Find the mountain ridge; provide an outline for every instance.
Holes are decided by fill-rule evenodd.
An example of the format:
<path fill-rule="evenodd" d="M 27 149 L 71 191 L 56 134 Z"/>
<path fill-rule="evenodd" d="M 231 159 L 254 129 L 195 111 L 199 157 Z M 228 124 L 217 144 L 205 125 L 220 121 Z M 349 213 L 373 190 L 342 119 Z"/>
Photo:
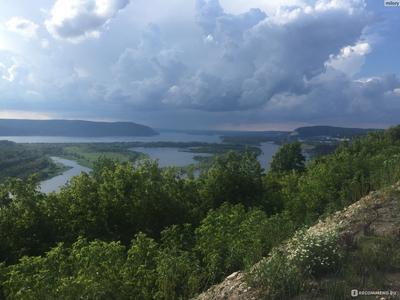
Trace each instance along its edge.
<path fill-rule="evenodd" d="M 48 120 L 11 119 L 10 119 L 0 119 L 0 136 L 58 136 L 81 137 L 98 137 L 121 136 L 153 136 L 159 134 L 155 130 L 147 126 L 131 122 L 99 122 L 79 120 L 64 120 L 60 119 Z"/>
<path fill-rule="evenodd" d="M 364 129 L 365 128 L 359 128 L 331 126 L 323 126 L 318 125 L 314 126 L 310 126 L 300 127 L 292 131 L 291 135 L 296 135 L 303 138 L 317 137 L 326 136 L 340 138 L 350 138 L 358 136 L 361 136 L 373 131 L 380 131 L 381 129 L 368 128 Z"/>

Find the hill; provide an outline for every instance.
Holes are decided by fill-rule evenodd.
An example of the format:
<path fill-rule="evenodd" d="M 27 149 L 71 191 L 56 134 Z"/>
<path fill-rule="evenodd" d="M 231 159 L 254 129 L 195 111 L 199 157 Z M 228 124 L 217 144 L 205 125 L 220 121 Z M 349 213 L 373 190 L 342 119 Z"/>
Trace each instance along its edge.
<path fill-rule="evenodd" d="M 301 127 L 296 129 L 292 134 L 298 138 L 312 138 L 319 137 L 342 138 L 351 138 L 359 136 L 365 135 L 369 132 L 374 131 L 378 131 L 378 129 L 370 129 L 352 128 L 348 128 L 328 126 L 311 126 L 309 127 Z"/>
<path fill-rule="evenodd" d="M 380 191 L 372 192 L 357 202 L 319 222 L 305 231 L 300 230 L 290 239 L 273 250 L 269 256 L 254 266 L 249 273 L 236 272 L 227 277 L 224 281 L 198 296 L 195 300 L 206 300 L 229 299 L 242 300 L 265 299 L 348 299 L 353 292 L 361 295 L 362 291 L 381 291 L 380 296 L 389 296 L 380 299 L 399 299 L 395 297 L 390 297 L 390 291 L 400 291 L 400 252 L 399 248 L 400 218 L 400 183 Z M 302 276 L 311 269 L 321 266 L 307 280 Z M 281 270 L 270 268 L 279 261 Z M 296 286 L 296 279 L 302 279 L 301 287 Z"/>
<path fill-rule="evenodd" d="M 271 131 L 249 132 L 221 132 L 221 138 L 224 143 L 238 144 L 259 145 L 266 142 L 273 142 L 277 144 L 282 144 L 294 141 L 298 141 L 314 143 L 322 143 L 325 145 L 327 141 L 336 145 L 339 142 L 344 139 L 346 140 L 362 136 L 374 131 L 382 131 L 379 129 L 345 128 L 341 127 L 325 126 L 311 126 L 309 127 L 300 127 L 291 132 L 283 131 Z M 329 151 L 324 154 L 330 153 L 332 151 Z"/>
<path fill-rule="evenodd" d="M 82 137 L 98 137 L 121 136 L 151 136 L 159 134 L 150 127 L 130 122 L 96 122 L 76 120 L 26 120 L 4 119 L 0 119 L 0 136 L 59 136 Z"/>

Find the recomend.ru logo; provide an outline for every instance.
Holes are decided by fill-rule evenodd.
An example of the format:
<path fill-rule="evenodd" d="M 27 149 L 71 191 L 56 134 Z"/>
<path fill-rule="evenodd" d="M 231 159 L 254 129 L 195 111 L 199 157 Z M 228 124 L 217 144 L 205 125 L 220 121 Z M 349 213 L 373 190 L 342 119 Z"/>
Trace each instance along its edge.
<path fill-rule="evenodd" d="M 359 293 L 358 290 L 355 289 L 351 291 L 351 296 L 354 297 L 358 297 Z"/>

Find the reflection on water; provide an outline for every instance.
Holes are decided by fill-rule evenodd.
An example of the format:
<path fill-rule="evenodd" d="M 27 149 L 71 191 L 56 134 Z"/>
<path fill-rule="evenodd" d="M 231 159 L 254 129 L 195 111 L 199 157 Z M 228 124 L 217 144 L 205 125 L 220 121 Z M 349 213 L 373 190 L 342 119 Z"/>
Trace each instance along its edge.
<path fill-rule="evenodd" d="M 46 193 L 55 192 L 59 191 L 61 187 L 68 183 L 69 180 L 73 177 L 79 175 L 83 172 L 89 173 L 90 169 L 80 165 L 74 161 L 69 160 L 56 157 L 52 157 L 52 160 L 56 163 L 62 164 L 66 166 L 72 168 L 58 176 L 52 178 L 48 180 L 41 182 L 40 189 L 41 192 Z"/>

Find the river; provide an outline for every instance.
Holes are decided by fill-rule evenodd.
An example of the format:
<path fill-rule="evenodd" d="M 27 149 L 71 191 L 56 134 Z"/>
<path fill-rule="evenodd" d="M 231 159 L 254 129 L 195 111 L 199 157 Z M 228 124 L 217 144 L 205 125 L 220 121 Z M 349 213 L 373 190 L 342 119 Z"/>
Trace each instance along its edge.
<path fill-rule="evenodd" d="M 221 143 L 221 138 L 217 135 L 207 135 L 193 134 L 178 132 L 162 132 L 158 135 L 149 137 L 116 137 L 94 138 L 64 137 L 26 137 L 20 136 L 0 137 L 1 140 L 8 140 L 20 143 L 97 143 L 128 142 L 136 141 L 141 142 L 194 142 Z M 134 148 L 133 150 L 147 154 L 149 158 L 158 160 L 161 167 L 172 166 L 182 167 L 197 162 L 192 158 L 195 156 L 206 156 L 210 154 L 185 152 L 178 148 Z M 82 172 L 88 172 L 91 170 L 82 166 L 73 161 L 54 157 L 53 158 L 54 161 L 65 165 L 71 168 L 62 174 L 51 179 L 45 181 L 41 183 L 41 191 L 47 193 L 58 190 L 64 185 L 74 176 L 78 175 Z M 262 168 L 268 170 L 272 157 L 280 147 L 272 143 L 262 143 L 260 147 L 263 153 L 258 158 Z"/>
<path fill-rule="evenodd" d="M 44 193 L 56 192 L 60 190 L 62 186 L 68 183 L 69 180 L 73 177 L 79 175 L 83 172 L 90 172 L 90 169 L 82 166 L 75 162 L 70 160 L 64 159 L 57 157 L 51 157 L 54 162 L 61 164 L 71 168 L 60 175 L 59 175 L 50 179 L 41 182 L 40 187 L 40 191 Z"/>

